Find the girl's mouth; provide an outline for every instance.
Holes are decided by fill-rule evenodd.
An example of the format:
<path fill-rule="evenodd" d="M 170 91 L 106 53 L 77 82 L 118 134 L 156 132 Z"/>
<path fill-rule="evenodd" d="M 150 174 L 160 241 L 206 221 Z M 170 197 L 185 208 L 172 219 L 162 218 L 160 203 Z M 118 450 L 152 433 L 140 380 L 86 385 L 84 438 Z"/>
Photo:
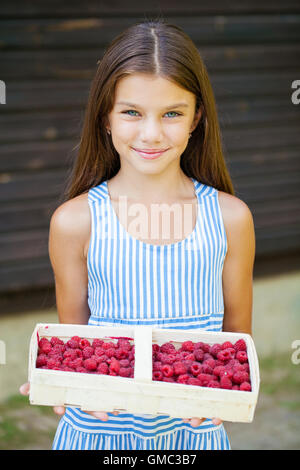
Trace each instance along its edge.
<path fill-rule="evenodd" d="M 133 148 L 133 150 L 143 158 L 146 159 L 155 159 L 157 158 L 168 150 L 169 149 L 157 149 L 159 150 L 151 149 L 139 149 Z"/>

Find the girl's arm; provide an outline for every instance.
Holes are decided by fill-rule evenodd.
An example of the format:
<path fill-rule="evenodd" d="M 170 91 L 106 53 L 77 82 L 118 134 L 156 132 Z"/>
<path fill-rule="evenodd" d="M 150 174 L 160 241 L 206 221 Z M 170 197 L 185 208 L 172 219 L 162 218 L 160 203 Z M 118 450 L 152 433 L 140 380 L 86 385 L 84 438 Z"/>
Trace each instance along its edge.
<path fill-rule="evenodd" d="M 227 238 L 228 248 L 224 263 L 223 272 L 224 317 L 223 324 L 223 331 L 234 332 L 241 332 L 252 334 L 252 313 L 253 291 L 253 269 L 255 254 L 255 236 L 254 225 L 252 215 L 247 205 L 238 198 L 222 193 L 220 199 L 220 203 L 222 210 Z"/>
<path fill-rule="evenodd" d="M 50 222 L 49 241 L 49 255 L 54 274 L 55 281 L 56 299 L 57 309 L 60 323 L 87 324 L 90 314 L 88 303 L 88 294 L 87 290 L 88 282 L 88 278 L 86 261 L 84 253 L 84 249 L 89 233 L 90 228 L 89 211 L 86 200 L 84 201 L 82 197 L 77 197 L 61 205 L 53 214 Z"/>

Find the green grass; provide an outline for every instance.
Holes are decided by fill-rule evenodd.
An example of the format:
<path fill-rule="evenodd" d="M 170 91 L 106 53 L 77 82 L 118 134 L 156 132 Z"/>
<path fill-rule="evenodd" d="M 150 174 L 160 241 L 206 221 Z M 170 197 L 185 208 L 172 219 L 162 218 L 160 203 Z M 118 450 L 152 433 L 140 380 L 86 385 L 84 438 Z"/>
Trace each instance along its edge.
<path fill-rule="evenodd" d="M 260 360 L 261 392 L 269 395 L 273 395 L 290 394 L 291 396 L 299 394 L 300 386 L 300 364 L 298 365 L 293 364 L 291 360 L 291 356 L 286 354 L 282 354 L 275 356 Z"/>
<path fill-rule="evenodd" d="M 20 395 L 14 395 L 0 405 L 0 450 L 8 450 L 30 448 L 50 449 L 51 447 L 58 420 L 51 407 L 33 406 L 29 404 L 28 397 Z"/>

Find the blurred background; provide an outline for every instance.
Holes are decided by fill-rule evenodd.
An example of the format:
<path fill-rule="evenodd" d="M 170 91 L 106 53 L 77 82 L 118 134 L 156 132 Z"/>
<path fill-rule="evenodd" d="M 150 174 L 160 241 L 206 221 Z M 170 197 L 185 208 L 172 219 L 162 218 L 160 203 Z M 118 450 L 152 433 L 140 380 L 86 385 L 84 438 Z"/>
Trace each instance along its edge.
<path fill-rule="evenodd" d="M 29 406 L 27 398 L 18 394 L 19 386 L 27 380 L 28 351 L 31 334 L 37 322 L 57 322 L 53 274 L 48 255 L 48 233 L 51 214 L 60 203 L 68 174 L 74 161 L 91 80 L 106 46 L 123 29 L 139 21 L 161 17 L 183 28 L 196 44 L 206 64 L 215 94 L 223 138 L 225 155 L 237 196 L 249 206 L 254 218 L 256 237 L 256 254 L 254 270 L 253 333 L 261 369 L 261 390 L 254 420 L 251 424 L 225 423 L 233 449 L 300 449 L 300 343 L 297 350 L 294 342 L 300 338 L 300 106 L 295 81 L 300 80 L 300 4 L 298 0 L 246 0 L 126 1 L 33 1 L 2 0 L 0 10 L 0 143 L 0 340 L 2 347 L 2 362 L 0 356 L 0 449 L 50 449 L 59 418 L 49 408 Z"/>

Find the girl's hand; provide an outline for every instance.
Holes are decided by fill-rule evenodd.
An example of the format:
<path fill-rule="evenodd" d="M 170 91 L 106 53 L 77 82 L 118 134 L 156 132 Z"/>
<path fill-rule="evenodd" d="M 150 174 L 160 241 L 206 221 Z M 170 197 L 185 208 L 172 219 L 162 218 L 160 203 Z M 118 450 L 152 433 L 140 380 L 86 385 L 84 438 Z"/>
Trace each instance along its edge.
<path fill-rule="evenodd" d="M 109 419 L 108 415 L 106 412 L 98 411 L 87 411 L 81 410 L 95 417 L 100 420 L 105 421 Z M 29 381 L 21 386 L 19 390 L 22 395 L 29 395 L 30 385 Z M 53 409 L 55 413 L 62 416 L 65 412 L 65 407 L 63 406 L 54 406 Z M 115 411 L 116 412 L 113 412 L 114 415 L 118 415 L 120 413 Z"/>
<path fill-rule="evenodd" d="M 183 419 L 183 422 L 188 423 L 193 427 L 197 427 L 201 425 L 201 423 L 205 421 L 206 418 L 198 418 L 194 417 L 194 418 L 187 419 Z M 212 418 L 212 423 L 215 425 L 220 425 L 222 422 L 223 421 L 218 418 Z"/>

